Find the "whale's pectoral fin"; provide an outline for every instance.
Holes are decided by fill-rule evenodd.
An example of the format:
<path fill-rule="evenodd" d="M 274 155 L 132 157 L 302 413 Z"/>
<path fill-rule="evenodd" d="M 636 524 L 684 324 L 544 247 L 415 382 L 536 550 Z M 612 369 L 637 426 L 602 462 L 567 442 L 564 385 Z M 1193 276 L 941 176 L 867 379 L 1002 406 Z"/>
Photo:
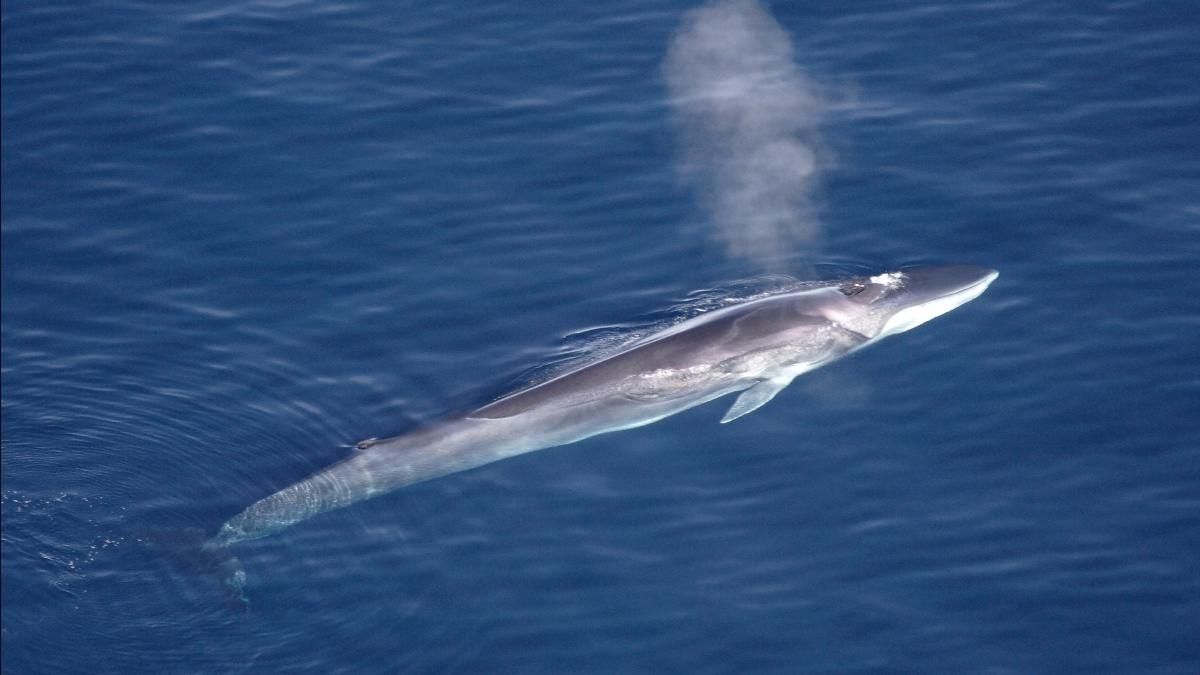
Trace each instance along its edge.
<path fill-rule="evenodd" d="M 757 409 L 769 401 L 790 384 L 793 378 L 789 375 L 765 380 L 743 391 L 728 411 L 720 421 L 723 425 Z"/>

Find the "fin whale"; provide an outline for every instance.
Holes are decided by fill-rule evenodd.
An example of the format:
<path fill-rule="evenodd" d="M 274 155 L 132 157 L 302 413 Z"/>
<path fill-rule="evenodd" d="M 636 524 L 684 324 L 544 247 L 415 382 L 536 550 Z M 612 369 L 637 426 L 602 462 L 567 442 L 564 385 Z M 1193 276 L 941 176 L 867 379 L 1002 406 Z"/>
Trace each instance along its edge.
<path fill-rule="evenodd" d="M 532 451 L 570 443 L 603 433 L 642 426 L 729 394 L 741 392 L 720 422 L 728 423 L 765 405 L 796 377 L 888 336 L 910 329 L 976 298 L 999 275 L 995 270 L 963 265 L 907 268 L 888 273 L 822 282 L 798 291 L 782 293 L 704 313 L 623 347 L 619 352 L 505 396 L 464 415 L 447 419 L 397 437 L 364 441 L 355 455 L 254 503 L 228 521 L 205 547 L 211 549 L 270 535 L 313 516 L 410 485 Z"/>

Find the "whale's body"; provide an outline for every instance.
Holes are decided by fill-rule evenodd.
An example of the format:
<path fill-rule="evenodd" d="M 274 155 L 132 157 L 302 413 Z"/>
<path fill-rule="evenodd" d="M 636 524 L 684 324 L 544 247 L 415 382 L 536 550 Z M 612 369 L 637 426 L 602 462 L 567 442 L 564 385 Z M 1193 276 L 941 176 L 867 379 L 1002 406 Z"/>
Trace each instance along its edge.
<path fill-rule="evenodd" d="M 358 453 L 339 463 L 255 503 L 227 522 L 209 546 L 222 546 L 268 535 L 316 515 L 415 483 L 531 451 L 571 443 L 597 434 L 642 426 L 733 392 L 742 392 L 722 421 L 726 423 L 761 406 L 800 374 L 826 364 L 886 336 L 909 329 L 979 296 L 998 274 L 992 270 L 964 266 L 915 268 L 887 274 L 827 282 L 705 313 L 626 346 L 621 351 L 495 401 L 465 415 L 451 418 L 394 438 L 362 442 Z"/>

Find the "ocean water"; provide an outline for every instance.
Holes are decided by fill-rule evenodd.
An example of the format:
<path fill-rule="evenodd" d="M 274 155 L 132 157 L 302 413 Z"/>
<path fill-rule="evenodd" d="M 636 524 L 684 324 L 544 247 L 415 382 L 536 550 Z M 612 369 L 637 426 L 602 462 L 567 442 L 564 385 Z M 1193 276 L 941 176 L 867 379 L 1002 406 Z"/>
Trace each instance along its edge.
<path fill-rule="evenodd" d="M 777 672 L 1200 673 L 1200 10 L 1185 2 L 736 2 L 695 13 L 694 3 L 71 2 L 12 0 L 2 6 L 2 662 L 4 673 L 451 672 Z M 247 573 L 248 607 L 232 601 L 194 545 L 247 505 L 348 455 L 355 440 L 392 435 L 505 392 L 550 365 L 695 303 L 776 273 L 804 279 L 925 262 L 987 264 L 1002 274 L 983 297 L 935 321 L 800 379 L 765 407 L 729 425 L 716 424 L 729 402 L 717 401 L 656 424 L 514 458 L 398 491 L 235 547 Z M 763 72 L 778 87 L 724 91 Z M 717 88 L 733 107 L 689 107 Z"/>

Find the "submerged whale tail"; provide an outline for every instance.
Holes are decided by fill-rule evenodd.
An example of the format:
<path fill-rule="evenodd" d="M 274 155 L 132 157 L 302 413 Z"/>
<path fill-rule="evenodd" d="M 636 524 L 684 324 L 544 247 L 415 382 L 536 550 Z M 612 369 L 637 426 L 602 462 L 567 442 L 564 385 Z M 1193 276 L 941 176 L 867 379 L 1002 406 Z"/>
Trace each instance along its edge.
<path fill-rule="evenodd" d="M 245 572 L 241 562 L 226 545 L 208 537 L 203 531 L 193 528 L 183 530 L 150 532 L 144 534 L 144 540 L 160 553 L 177 569 L 198 578 L 208 580 L 217 585 L 220 598 L 229 609 L 241 612 L 248 611 L 249 601 L 245 593 Z"/>
<path fill-rule="evenodd" d="M 249 609 L 249 600 L 245 592 L 246 575 L 242 564 L 239 558 L 231 552 L 228 546 L 214 538 L 207 541 L 200 548 L 201 554 L 209 566 L 218 576 L 229 599 L 239 603 L 242 609 Z"/>

